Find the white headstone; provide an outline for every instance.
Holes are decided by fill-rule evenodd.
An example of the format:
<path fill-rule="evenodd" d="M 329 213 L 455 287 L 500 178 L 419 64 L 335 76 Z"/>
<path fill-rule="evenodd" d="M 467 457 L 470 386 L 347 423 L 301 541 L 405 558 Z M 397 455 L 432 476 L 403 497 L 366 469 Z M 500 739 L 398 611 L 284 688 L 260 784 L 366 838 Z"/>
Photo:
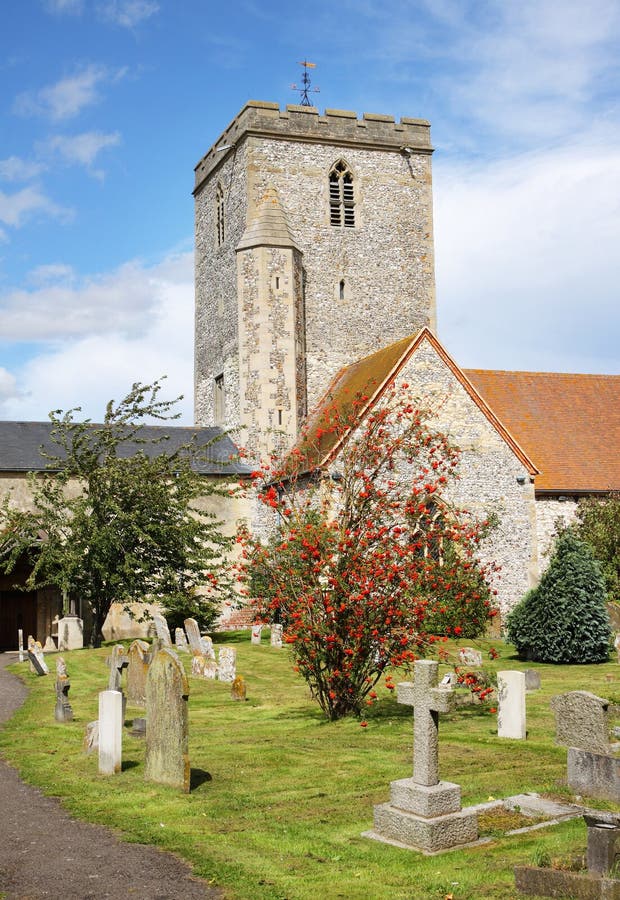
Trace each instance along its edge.
<path fill-rule="evenodd" d="M 502 671 L 497 673 L 498 683 L 498 737 L 524 740 L 526 737 L 526 680 L 525 673 L 518 671 Z"/>
<path fill-rule="evenodd" d="M 223 647 L 219 649 L 218 672 L 219 681 L 231 683 L 234 682 L 236 675 L 236 649 L 228 647 Z"/>
<path fill-rule="evenodd" d="M 99 774 L 110 775 L 120 772 L 122 759 L 122 744 L 123 700 L 121 691 L 107 690 L 99 693 Z"/>
<path fill-rule="evenodd" d="M 275 623 L 271 625 L 271 646 L 279 648 L 283 647 L 282 646 L 282 640 L 283 626 L 280 624 L 275 624 Z"/>
<path fill-rule="evenodd" d="M 252 626 L 251 633 L 251 643 L 255 645 L 261 645 L 261 640 L 263 625 L 261 624 L 256 624 Z"/>
<path fill-rule="evenodd" d="M 67 616 L 58 620 L 57 624 L 58 630 L 58 648 L 60 652 L 83 648 L 84 644 L 83 639 L 83 620 L 77 616 Z"/>
<path fill-rule="evenodd" d="M 18 628 L 18 641 L 19 661 L 20 663 L 24 661 L 24 657 L 23 634 L 23 630 Z"/>
<path fill-rule="evenodd" d="M 476 667 L 482 667 L 482 652 L 471 647 L 459 648 L 459 661 L 461 665 Z"/>
<path fill-rule="evenodd" d="M 189 652 L 189 648 L 187 638 L 185 632 L 183 628 L 177 627 L 175 630 L 175 649 L 179 652 Z"/>
<path fill-rule="evenodd" d="M 172 647 L 172 643 L 170 633 L 166 619 L 162 615 L 154 614 L 153 616 L 153 620 L 155 627 L 157 636 L 162 643 L 163 647 L 170 648 Z"/>

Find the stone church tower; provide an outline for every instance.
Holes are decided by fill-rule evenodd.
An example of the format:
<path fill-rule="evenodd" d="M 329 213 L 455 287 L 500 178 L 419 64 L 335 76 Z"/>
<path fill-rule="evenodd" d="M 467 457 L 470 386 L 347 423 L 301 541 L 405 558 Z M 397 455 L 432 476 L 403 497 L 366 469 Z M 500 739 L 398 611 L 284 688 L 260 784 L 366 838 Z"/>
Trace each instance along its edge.
<path fill-rule="evenodd" d="M 240 428 L 237 442 L 259 453 L 278 445 L 273 430 L 283 433 L 280 440 L 291 444 L 307 411 L 317 402 L 334 374 L 343 366 L 426 326 L 435 329 L 435 312 L 430 127 L 425 120 L 403 118 L 397 124 L 391 116 L 328 110 L 321 116 L 315 107 L 290 105 L 282 112 L 277 104 L 249 101 L 195 168 L 196 225 L 195 424 Z"/>

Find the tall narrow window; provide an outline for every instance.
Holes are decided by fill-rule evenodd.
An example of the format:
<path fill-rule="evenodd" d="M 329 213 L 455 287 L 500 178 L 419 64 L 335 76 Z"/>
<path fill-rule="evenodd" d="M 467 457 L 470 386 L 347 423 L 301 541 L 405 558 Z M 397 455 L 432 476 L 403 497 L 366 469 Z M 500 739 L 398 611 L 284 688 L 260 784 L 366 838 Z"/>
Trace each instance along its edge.
<path fill-rule="evenodd" d="M 329 175 L 330 224 L 335 227 L 355 227 L 355 205 L 353 175 L 345 162 L 341 159 L 333 167 Z"/>
<path fill-rule="evenodd" d="M 339 285 L 339 299 L 344 301 L 345 297 L 345 280 L 341 278 Z"/>
<path fill-rule="evenodd" d="M 225 420 L 225 400 L 224 379 L 224 375 L 222 374 L 214 378 L 214 416 L 215 424 L 222 424 Z"/>
<path fill-rule="evenodd" d="M 224 194 L 222 186 L 218 184 L 216 195 L 216 209 L 217 231 L 217 236 L 218 246 L 222 245 L 224 241 L 225 233 L 224 208 Z"/>

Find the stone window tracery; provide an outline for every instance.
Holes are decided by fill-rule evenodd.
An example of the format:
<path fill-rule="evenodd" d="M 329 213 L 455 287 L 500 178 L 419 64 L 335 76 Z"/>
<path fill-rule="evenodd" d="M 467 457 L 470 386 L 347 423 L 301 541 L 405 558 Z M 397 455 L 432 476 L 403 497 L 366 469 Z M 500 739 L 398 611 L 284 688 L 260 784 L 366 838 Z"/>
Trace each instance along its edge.
<path fill-rule="evenodd" d="M 353 174 L 344 160 L 339 160 L 332 168 L 329 175 L 330 224 L 335 227 L 355 227 L 355 203 Z"/>
<path fill-rule="evenodd" d="M 222 186 L 218 183 L 216 194 L 216 208 L 217 230 L 217 241 L 219 247 L 223 244 L 225 236 L 224 202 L 224 192 Z"/>

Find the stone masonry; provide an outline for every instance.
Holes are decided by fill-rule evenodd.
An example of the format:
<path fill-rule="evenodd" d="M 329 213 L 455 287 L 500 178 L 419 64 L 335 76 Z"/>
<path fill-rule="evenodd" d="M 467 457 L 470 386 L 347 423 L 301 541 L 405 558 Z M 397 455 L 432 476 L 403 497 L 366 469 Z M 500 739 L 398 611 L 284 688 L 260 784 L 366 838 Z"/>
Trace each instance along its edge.
<path fill-rule="evenodd" d="M 249 102 L 196 167 L 196 254 L 195 415 L 197 424 L 215 423 L 215 380 L 223 375 L 225 403 L 221 424 L 264 429 L 281 426 L 287 434 L 294 433 L 295 423 L 317 400 L 332 376 L 343 366 L 392 341 L 418 331 L 424 325 L 435 327 L 434 259 L 433 255 L 430 127 L 424 120 L 367 114 L 360 118 L 351 111 L 328 110 L 321 116 L 315 107 L 289 106 L 281 111 L 276 103 Z M 353 176 L 355 227 L 336 227 L 330 224 L 329 171 L 343 159 Z M 254 230 L 266 196 L 276 196 L 291 234 L 291 247 L 265 244 L 249 246 L 242 239 Z M 248 342 L 258 321 L 263 321 L 260 354 Z M 218 191 L 224 199 L 224 238 L 218 231 Z M 257 391 L 257 383 L 265 379 L 270 385 Z M 265 326 L 272 329 L 267 347 Z M 255 365 L 247 352 L 255 353 Z"/>

